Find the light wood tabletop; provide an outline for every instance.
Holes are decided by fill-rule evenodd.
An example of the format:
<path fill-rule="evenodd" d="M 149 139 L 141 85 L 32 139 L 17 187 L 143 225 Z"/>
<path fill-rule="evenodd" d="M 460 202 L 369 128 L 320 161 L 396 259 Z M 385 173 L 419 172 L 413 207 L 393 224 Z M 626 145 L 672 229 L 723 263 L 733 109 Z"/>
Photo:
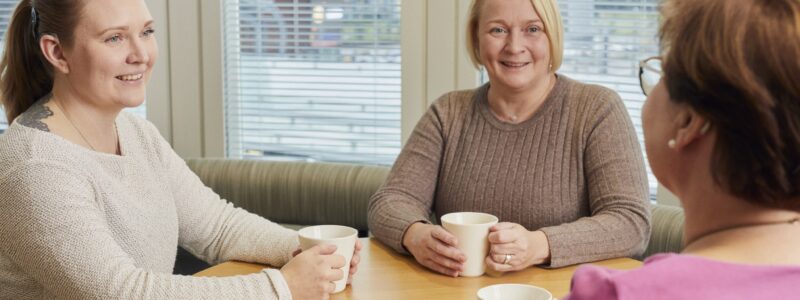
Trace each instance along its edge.
<path fill-rule="evenodd" d="M 351 285 L 340 293 L 333 295 L 330 299 L 477 299 L 476 294 L 479 289 L 488 285 L 504 283 L 522 283 L 535 285 L 549 290 L 555 297 L 562 298 L 568 293 L 571 278 L 577 267 L 573 266 L 557 269 L 545 269 L 534 267 L 521 271 L 494 276 L 486 275 L 471 278 L 467 277 L 454 278 L 440 275 L 421 266 L 411 257 L 398 254 L 390 248 L 374 239 L 362 238 L 361 241 L 364 246 L 361 253 L 362 261 Z M 212 267 L 198 273 L 194 276 L 228 276 L 255 273 L 266 267 L 261 265 L 239 262 L 227 262 Z M 641 266 L 642 262 L 628 258 L 619 258 L 592 263 L 614 269 L 632 269 Z"/>

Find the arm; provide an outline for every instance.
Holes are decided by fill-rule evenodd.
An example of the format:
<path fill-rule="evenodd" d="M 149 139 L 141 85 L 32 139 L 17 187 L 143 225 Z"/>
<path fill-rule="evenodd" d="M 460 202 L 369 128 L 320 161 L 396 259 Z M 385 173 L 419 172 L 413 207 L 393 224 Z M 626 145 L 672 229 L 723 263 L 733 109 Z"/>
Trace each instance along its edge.
<path fill-rule="evenodd" d="M 158 154 L 161 160 L 171 186 L 179 221 L 179 244 L 191 253 L 208 262 L 214 264 L 230 260 L 235 260 L 265 264 L 276 267 L 282 266 L 292 258 L 291 254 L 299 245 L 296 232 L 269 221 L 257 215 L 250 213 L 223 200 L 197 177 L 154 128 L 150 128 L 152 134 L 157 137 Z"/>
<path fill-rule="evenodd" d="M 35 162 L 8 171 L 0 181 L 0 241 L 14 241 L 2 243 L 0 250 L 13 264 L 40 283 L 46 295 L 78 299 L 125 299 L 129 298 L 168 299 L 234 298 L 245 299 L 289 297 L 288 288 L 277 270 L 268 270 L 255 274 L 237 277 L 209 278 L 178 276 L 148 270 L 139 265 L 118 244 L 95 198 L 95 188 L 85 175 L 70 170 L 67 166 L 43 162 Z"/>
<path fill-rule="evenodd" d="M 437 101 L 426 113 L 418 123 L 395 163 L 385 183 L 372 197 L 369 204 L 368 219 L 369 227 L 374 236 L 400 253 L 408 254 L 402 243 L 404 235 L 411 225 L 418 222 L 429 223 L 442 155 L 444 147 L 444 132 L 443 123 L 436 107 L 441 101 Z"/>
<path fill-rule="evenodd" d="M 551 266 L 556 267 L 585 262 L 640 254 L 646 246 L 650 230 L 650 217 L 647 180 L 641 151 L 631 121 L 619 96 L 615 92 L 607 91 L 599 96 L 605 98 L 586 102 L 603 104 L 587 123 L 583 167 L 585 173 L 591 216 L 582 218 L 574 222 L 540 229 L 547 237 L 550 246 Z"/>

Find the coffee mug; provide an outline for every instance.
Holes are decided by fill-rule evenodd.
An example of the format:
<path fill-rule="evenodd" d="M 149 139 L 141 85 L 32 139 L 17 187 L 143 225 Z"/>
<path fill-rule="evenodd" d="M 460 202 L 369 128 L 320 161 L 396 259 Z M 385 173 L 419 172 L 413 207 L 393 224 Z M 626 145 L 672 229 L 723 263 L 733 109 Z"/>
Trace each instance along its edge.
<path fill-rule="evenodd" d="M 552 294 L 545 289 L 536 286 L 524 284 L 497 284 L 495 285 L 491 285 L 480 289 L 477 294 L 478 300 L 552 300 L 553 298 Z"/>
<path fill-rule="evenodd" d="M 441 223 L 446 230 L 455 236 L 458 241 L 457 246 L 467 257 L 463 272 L 459 275 L 467 277 L 474 277 L 483 275 L 486 269 L 485 264 L 485 258 L 488 253 L 489 245 L 488 238 L 489 228 L 498 222 L 498 218 L 490 214 L 474 212 L 457 212 L 444 215 L 441 219 Z"/>
<path fill-rule="evenodd" d="M 342 279 L 335 281 L 335 294 L 344 290 L 349 276 L 349 268 L 351 259 L 353 255 L 358 232 L 356 229 L 350 227 L 337 225 L 318 225 L 302 228 L 299 232 L 299 240 L 301 249 L 304 251 L 316 245 L 336 245 L 337 247 L 335 254 L 342 255 L 345 259 L 345 264 L 341 269 L 344 275 Z"/>

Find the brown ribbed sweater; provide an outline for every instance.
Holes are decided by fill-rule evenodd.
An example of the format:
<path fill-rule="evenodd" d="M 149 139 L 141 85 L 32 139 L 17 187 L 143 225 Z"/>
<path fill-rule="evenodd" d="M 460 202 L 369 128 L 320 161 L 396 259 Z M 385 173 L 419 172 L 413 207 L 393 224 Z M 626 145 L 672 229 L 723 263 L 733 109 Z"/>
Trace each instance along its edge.
<path fill-rule="evenodd" d="M 620 98 L 615 92 L 599 86 L 583 84 L 559 74 L 556 85 L 533 117 L 519 124 L 511 124 L 500 121 L 490 112 L 487 97 L 489 84 L 473 90 L 450 92 L 439 98 L 428 110 L 419 122 L 395 163 L 387 180 L 371 199 L 369 207 L 369 226 L 375 237 L 402 253 L 407 253 L 402 244 L 402 237 L 408 227 L 415 222 L 428 222 L 432 212 L 439 216 L 456 211 L 478 211 L 496 215 L 501 221 L 519 223 L 529 230 L 543 230 L 550 244 L 551 268 L 609 258 L 638 255 L 646 246 L 650 230 L 647 180 L 642 155 L 632 123 Z"/>

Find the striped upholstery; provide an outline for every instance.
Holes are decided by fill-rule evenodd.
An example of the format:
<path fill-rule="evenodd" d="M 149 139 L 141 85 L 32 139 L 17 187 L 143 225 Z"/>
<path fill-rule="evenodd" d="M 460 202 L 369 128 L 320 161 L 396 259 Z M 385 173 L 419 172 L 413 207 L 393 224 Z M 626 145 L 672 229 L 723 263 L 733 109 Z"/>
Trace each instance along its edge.
<path fill-rule="evenodd" d="M 684 214 L 682 208 L 674 206 L 661 205 L 655 204 L 652 209 L 652 230 L 650 240 L 647 249 L 641 258 L 646 258 L 656 253 L 671 252 L 680 252 L 683 247 L 683 234 Z"/>
<path fill-rule="evenodd" d="M 285 162 L 253 160 L 213 159 L 188 159 L 187 164 L 200 178 L 203 182 L 222 197 L 240 207 L 278 223 L 300 225 L 333 224 L 350 226 L 364 233 L 368 230 L 367 223 L 367 210 L 370 197 L 381 186 L 388 174 L 388 167 L 347 164 L 313 163 L 303 162 Z M 295 229 L 301 226 L 286 226 Z"/>
<path fill-rule="evenodd" d="M 294 229 L 309 225 L 322 224 L 336 224 L 349 226 L 358 229 L 363 237 L 367 230 L 367 210 L 370 197 L 383 183 L 389 172 L 388 167 L 341 164 L 222 159 L 188 159 L 187 164 L 200 178 L 204 183 L 224 198 L 238 206 Z M 655 253 L 668 252 L 679 252 L 682 248 L 683 209 L 677 207 L 654 204 L 652 212 L 652 231 L 648 248 L 641 258 L 645 258 Z"/>

